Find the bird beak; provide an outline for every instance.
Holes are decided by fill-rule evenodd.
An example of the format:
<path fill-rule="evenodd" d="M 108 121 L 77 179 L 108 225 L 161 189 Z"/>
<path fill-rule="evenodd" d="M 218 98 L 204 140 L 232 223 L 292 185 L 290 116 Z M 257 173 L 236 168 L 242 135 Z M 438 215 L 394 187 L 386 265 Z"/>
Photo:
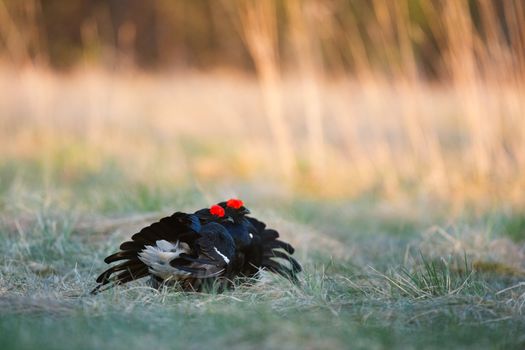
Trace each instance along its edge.
<path fill-rule="evenodd" d="M 242 212 L 243 215 L 246 215 L 251 213 L 249 209 L 245 208 L 244 208 Z"/>

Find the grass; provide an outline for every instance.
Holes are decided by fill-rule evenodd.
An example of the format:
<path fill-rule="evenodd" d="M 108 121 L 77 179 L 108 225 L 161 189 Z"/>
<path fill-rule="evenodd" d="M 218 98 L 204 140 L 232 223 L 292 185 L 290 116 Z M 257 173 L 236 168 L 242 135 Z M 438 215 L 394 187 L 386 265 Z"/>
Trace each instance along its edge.
<path fill-rule="evenodd" d="M 16 173 L 2 185 L 0 252 L 0 341 L 5 349 L 130 348 L 282 348 L 458 348 L 522 348 L 525 344 L 522 330 L 525 326 L 524 259 L 519 249 L 523 242 L 509 240 L 503 231 L 485 232 L 478 230 L 487 224 L 483 216 L 446 225 L 441 215 L 407 215 L 402 206 L 386 209 L 379 200 L 337 202 L 294 197 L 282 199 L 257 194 L 256 188 L 244 187 L 248 203 L 253 212 L 281 231 L 282 236 L 296 245 L 298 258 L 305 265 L 300 286 L 290 285 L 287 281 L 264 273 L 260 283 L 219 294 L 184 293 L 174 290 L 153 290 L 142 281 L 95 296 L 87 294 L 94 285 L 94 277 L 104 268 L 103 257 L 142 225 L 176 209 L 194 210 L 221 196 L 214 192 L 204 193 L 196 189 L 165 190 L 103 172 L 87 181 L 50 186 L 46 191 L 34 190 L 36 173 L 28 177 Z M 86 200 L 79 201 L 77 194 Z"/>
<path fill-rule="evenodd" d="M 5 49 L 0 56 L 0 341 L 2 348 L 82 349 L 103 348 L 361 348 L 365 349 L 474 348 L 525 348 L 525 270 L 525 178 L 524 21 L 521 2 L 461 1 L 373 1 L 354 9 L 354 2 L 289 1 L 224 3 L 224 20 L 231 24 L 253 62 L 253 73 L 209 67 L 206 72 L 187 69 L 142 71 L 124 67 L 117 61 L 108 68 L 88 59 L 66 73 L 58 73 L 40 63 L 25 61 L 39 46 L 31 42 L 47 35 L 37 31 L 37 6 L 26 6 L 21 13 L 3 10 Z M 297 258 L 305 265 L 300 287 L 266 274 L 259 284 L 220 294 L 181 293 L 173 290 L 154 291 L 141 282 L 94 296 L 87 295 L 103 265 L 103 258 L 144 225 L 176 210 L 193 210 L 233 196 L 241 197 L 255 214 L 279 230 L 284 238 L 297 246 Z M 114 26 L 105 11 L 95 11 L 80 30 L 83 41 Z M 117 41 L 100 52 L 126 57 Z M 432 66 L 423 58 L 429 52 Z"/>

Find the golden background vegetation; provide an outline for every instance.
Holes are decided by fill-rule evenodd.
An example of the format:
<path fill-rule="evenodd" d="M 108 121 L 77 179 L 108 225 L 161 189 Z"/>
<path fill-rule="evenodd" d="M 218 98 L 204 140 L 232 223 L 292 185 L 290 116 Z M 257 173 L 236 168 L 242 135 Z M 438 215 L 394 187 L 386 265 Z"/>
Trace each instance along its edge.
<path fill-rule="evenodd" d="M 525 349 L 525 0 L 0 0 L 0 309 L 0 343 L 3 349 L 126 349 L 170 349 L 181 343 L 187 348 L 268 349 L 354 348 L 375 349 L 484 348 Z M 173 289 L 154 290 L 140 280 L 91 297 L 97 274 L 107 268 L 102 260 L 142 227 L 177 210 L 190 212 L 234 196 L 243 199 L 252 212 L 297 249 L 294 255 L 304 268 L 297 286 L 261 270 L 262 280 L 220 293 L 188 293 Z"/>
<path fill-rule="evenodd" d="M 302 193 L 326 197 L 356 197 L 370 194 L 387 198 L 409 196 L 438 198 L 458 208 L 472 202 L 478 205 L 523 205 L 525 182 L 525 4 L 521 1 L 456 0 L 344 1 L 291 0 L 287 1 L 87 1 L 1 0 L 0 7 L 0 160 L 3 168 L 16 167 L 19 162 L 36 162 L 46 177 L 52 173 L 65 183 L 114 163 L 136 182 L 171 185 L 249 183 L 275 188 L 281 193 Z"/>

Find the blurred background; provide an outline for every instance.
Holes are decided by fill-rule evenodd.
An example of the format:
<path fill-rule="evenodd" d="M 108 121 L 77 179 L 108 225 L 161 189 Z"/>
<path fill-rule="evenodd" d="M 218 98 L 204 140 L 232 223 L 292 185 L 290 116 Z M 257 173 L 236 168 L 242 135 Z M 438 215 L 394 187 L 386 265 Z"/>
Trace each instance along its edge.
<path fill-rule="evenodd" d="M 473 348 L 525 349 L 525 8 L 524 0 L 0 0 L 0 341 L 3 349 L 172 349 L 174 344 L 184 344 L 189 349 L 330 349 L 354 347 L 368 349 Z M 264 273 L 262 282 L 219 294 L 154 292 L 141 281 L 91 298 L 87 293 L 95 287 L 95 277 L 106 268 L 103 259 L 141 228 L 177 210 L 190 212 L 234 196 L 243 199 L 252 212 L 297 248 L 295 256 L 304 268 L 298 287 Z"/>
<path fill-rule="evenodd" d="M 523 206 L 525 194 L 525 3 L 520 0 L 381 0 L 194 1 L 0 0 L 0 187 L 4 194 L 17 184 L 29 182 L 38 187 L 124 183 L 159 189 L 170 187 L 208 189 L 225 187 L 242 194 L 244 189 L 281 196 L 302 195 L 318 198 L 424 198 L 428 201 L 445 202 L 451 209 Z"/>

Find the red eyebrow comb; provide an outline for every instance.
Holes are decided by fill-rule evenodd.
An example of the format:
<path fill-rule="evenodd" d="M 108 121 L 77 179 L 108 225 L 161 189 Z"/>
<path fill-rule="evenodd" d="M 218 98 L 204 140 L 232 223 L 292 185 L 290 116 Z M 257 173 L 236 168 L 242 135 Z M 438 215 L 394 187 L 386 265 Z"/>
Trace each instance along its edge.
<path fill-rule="evenodd" d="M 231 198 L 233 199 L 229 199 L 226 203 L 227 206 L 231 208 L 238 209 L 244 205 L 243 201 L 239 199 Z"/>
<path fill-rule="evenodd" d="M 210 213 L 215 216 L 222 217 L 225 215 L 225 209 L 218 205 L 214 205 L 210 207 Z"/>

